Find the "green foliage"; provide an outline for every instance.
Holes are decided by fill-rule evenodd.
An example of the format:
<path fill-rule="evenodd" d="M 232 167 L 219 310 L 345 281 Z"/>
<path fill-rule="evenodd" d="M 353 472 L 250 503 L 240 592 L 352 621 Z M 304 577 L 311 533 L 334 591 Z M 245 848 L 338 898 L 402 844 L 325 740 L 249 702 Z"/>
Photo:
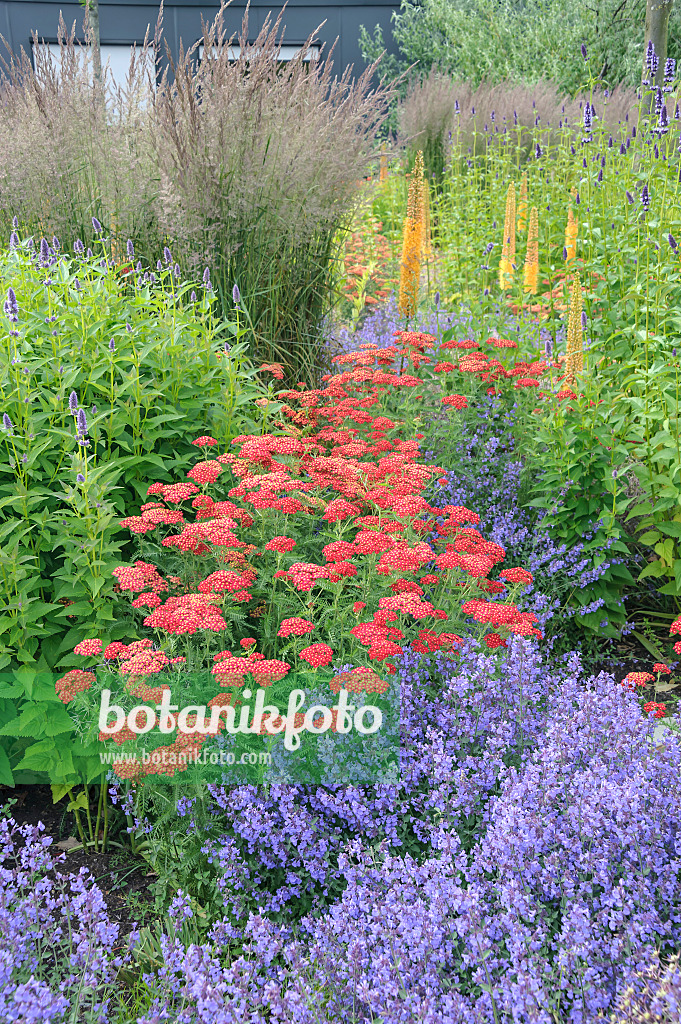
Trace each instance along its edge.
<path fill-rule="evenodd" d="M 616 638 L 627 617 L 622 601 L 624 588 L 634 582 L 626 564 L 630 559 L 630 552 L 621 527 L 616 518 L 617 498 L 617 467 L 621 466 L 622 455 L 604 442 L 612 440 L 607 414 L 576 400 L 580 416 L 548 418 L 535 434 L 536 455 L 525 471 L 530 475 L 539 469 L 541 493 L 527 501 L 529 506 L 547 510 L 538 527 L 543 530 L 550 529 L 552 542 L 570 547 L 582 542 L 585 556 L 596 549 L 608 547 L 609 557 L 618 556 L 601 578 L 584 587 L 574 587 L 570 602 L 577 607 L 576 622 L 587 630 Z M 594 566 L 598 568 L 607 558 L 602 552 L 594 557 Z M 605 617 L 609 624 L 603 633 L 599 626 Z M 597 609 L 587 610 L 594 602 L 603 602 Z"/>
<path fill-rule="evenodd" d="M 535 83 L 541 79 L 550 79 L 562 90 L 574 95 L 582 82 L 584 65 L 579 46 L 585 44 L 596 75 L 611 87 L 621 82 L 634 88 L 640 83 L 645 19 L 645 0 L 599 0 L 587 6 L 577 0 L 423 0 L 419 3 L 402 0 L 399 12 L 393 13 L 393 38 L 400 56 L 391 55 L 383 66 L 394 74 L 417 62 L 413 75 L 424 78 L 433 66 L 453 76 L 478 85 L 483 79 L 496 83 L 505 79 Z M 363 25 L 360 30 L 360 46 L 365 60 L 374 60 L 385 46 L 380 27 L 376 26 L 373 37 Z M 681 11 L 673 8 L 669 30 L 669 57 L 681 57 Z"/>
<path fill-rule="evenodd" d="M 144 497 L 151 476 L 170 476 L 190 463 L 192 438 L 204 431 L 227 443 L 243 429 L 257 426 L 249 414 L 254 398 L 266 395 L 245 357 L 244 328 L 235 321 L 219 322 L 214 315 L 214 296 L 206 290 L 196 302 L 190 301 L 191 284 L 179 284 L 168 267 L 155 285 L 116 271 L 98 258 L 60 258 L 47 268 L 33 262 L 28 242 L 0 257 L 0 287 L 15 289 L 19 320 L 4 319 L 0 396 L 5 422 L 1 438 L 0 487 L 0 562 L 3 608 L 0 617 L 0 669 L 19 662 L 51 667 L 97 624 L 115 639 L 123 628 L 112 620 L 113 567 L 120 562 L 125 539 L 116 523 L 128 505 Z M 68 407 L 73 392 L 87 422 L 86 444 L 78 443 L 77 418 Z"/>

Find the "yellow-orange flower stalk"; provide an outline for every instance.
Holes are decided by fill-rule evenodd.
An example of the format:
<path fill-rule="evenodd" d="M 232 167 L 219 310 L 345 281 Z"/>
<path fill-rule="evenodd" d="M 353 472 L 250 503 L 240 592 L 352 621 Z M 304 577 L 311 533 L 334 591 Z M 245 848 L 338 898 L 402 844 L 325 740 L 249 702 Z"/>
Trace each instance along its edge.
<path fill-rule="evenodd" d="M 380 152 L 379 182 L 387 181 L 388 173 L 388 164 L 386 148 L 385 144 L 382 144 Z"/>
<path fill-rule="evenodd" d="M 578 220 L 574 215 L 571 207 L 568 211 L 568 219 L 565 234 L 565 248 L 567 253 L 566 262 L 568 263 L 576 258 L 576 245 L 578 229 Z"/>
<path fill-rule="evenodd" d="M 517 224 L 519 232 L 524 232 L 527 226 L 526 219 L 527 215 L 528 197 L 527 172 L 522 175 L 520 190 L 520 197 L 518 207 L 518 220 Z"/>
<path fill-rule="evenodd" d="M 569 307 L 567 336 L 566 359 L 566 379 L 570 384 L 574 384 L 576 375 L 582 372 L 583 364 L 582 293 L 582 288 L 578 272 L 573 281 Z"/>
<path fill-rule="evenodd" d="M 409 181 L 407 208 L 407 215 L 404 222 L 398 305 L 400 312 L 408 319 L 414 318 L 417 312 L 421 264 L 421 256 L 424 244 L 424 219 L 423 210 L 424 192 L 423 169 L 423 155 L 420 150 L 417 154 L 413 172 Z"/>
<path fill-rule="evenodd" d="M 515 236 L 516 218 L 515 185 L 512 181 L 508 187 L 506 203 L 504 230 L 504 236 L 502 246 L 502 254 L 499 266 L 499 285 L 502 290 L 507 290 L 511 288 L 513 275 L 513 264 L 515 260 Z"/>
<path fill-rule="evenodd" d="M 535 295 L 538 289 L 539 255 L 538 212 L 537 207 L 532 207 L 530 213 L 528 237 L 526 256 L 524 271 L 524 291 Z"/>

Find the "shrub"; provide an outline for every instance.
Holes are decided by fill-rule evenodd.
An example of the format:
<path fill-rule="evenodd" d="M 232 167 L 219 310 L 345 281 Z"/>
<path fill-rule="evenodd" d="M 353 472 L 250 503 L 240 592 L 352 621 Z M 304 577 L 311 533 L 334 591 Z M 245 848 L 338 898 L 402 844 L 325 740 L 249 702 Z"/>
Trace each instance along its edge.
<path fill-rule="evenodd" d="M 393 14 L 393 37 L 400 56 L 391 56 L 389 67 L 395 74 L 416 63 L 412 76 L 423 79 L 434 66 L 444 73 L 465 79 L 475 86 L 484 78 L 497 83 L 504 79 L 533 84 L 542 79 L 551 79 L 560 90 L 575 95 L 584 81 L 584 63 L 579 44 L 585 44 L 595 75 L 611 88 L 619 83 L 635 89 L 640 84 L 645 22 L 645 0 L 601 0 L 587 8 L 573 0 L 502 0 L 498 4 L 487 0 L 424 0 L 420 3 L 402 0 L 400 11 Z M 373 38 L 363 25 L 360 30 L 360 43 L 365 61 L 374 59 L 385 47 L 380 26 L 375 27 Z M 669 56 L 678 59 L 681 55 L 679 28 L 681 15 L 673 10 L 669 27 Z"/>
<path fill-rule="evenodd" d="M 0 257 L 0 283 L 6 294 L 4 355 L 0 369 L 3 462 L 0 466 L 0 527 L 4 609 L 0 625 L 0 668 L 16 659 L 53 666 L 65 650 L 87 634 L 88 623 L 110 621 L 111 570 L 124 542 L 115 519 L 146 489 L 148 474 L 186 465 L 197 429 L 211 430 L 226 442 L 247 424 L 250 400 L 268 392 L 256 384 L 236 323 L 215 321 L 213 294 L 208 288 L 179 283 L 170 252 L 157 282 L 146 281 L 96 256 L 61 256 L 58 241 L 43 241 L 36 252 L 32 240 L 20 244 L 15 236 L 12 249 Z M 236 345 L 225 352 L 227 338 Z"/>

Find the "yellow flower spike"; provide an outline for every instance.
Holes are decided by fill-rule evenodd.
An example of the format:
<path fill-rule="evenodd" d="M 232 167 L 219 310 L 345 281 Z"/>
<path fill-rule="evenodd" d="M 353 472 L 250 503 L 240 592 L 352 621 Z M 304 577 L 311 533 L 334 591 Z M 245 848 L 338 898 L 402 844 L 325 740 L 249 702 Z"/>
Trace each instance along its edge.
<path fill-rule="evenodd" d="M 388 163 L 385 143 L 381 144 L 380 156 L 379 181 L 382 182 L 388 179 Z"/>
<path fill-rule="evenodd" d="M 538 276 L 539 266 L 538 245 L 539 241 L 538 224 L 538 212 L 537 207 L 532 207 L 530 215 L 527 248 L 524 272 L 524 291 L 532 294 L 536 294 L 538 287 Z"/>
<path fill-rule="evenodd" d="M 581 372 L 583 367 L 583 346 L 582 307 L 583 303 L 582 290 L 579 274 L 576 273 L 573 281 L 569 307 L 566 354 L 566 379 L 570 384 L 574 384 L 575 376 Z"/>
<path fill-rule="evenodd" d="M 421 264 L 421 256 L 424 245 L 424 219 L 423 208 L 424 202 L 423 153 L 419 151 L 416 157 L 413 173 L 410 177 L 407 204 L 407 215 L 404 222 L 402 256 L 400 272 L 398 307 L 401 313 L 409 320 L 417 314 Z"/>
<path fill-rule="evenodd" d="M 501 290 L 508 290 L 512 287 L 513 269 L 513 264 L 515 260 L 516 207 L 515 198 L 515 185 L 512 181 L 508 187 L 507 195 L 501 260 L 499 266 L 499 285 Z"/>
<path fill-rule="evenodd" d="M 522 177 L 520 189 L 520 199 L 518 207 L 518 219 L 517 226 L 519 232 L 524 232 L 527 226 L 526 222 L 528 199 L 528 195 L 527 172 L 525 172 Z"/>
<path fill-rule="evenodd" d="M 571 207 L 568 211 L 568 217 L 565 234 L 565 248 L 567 252 L 566 262 L 568 263 L 576 258 L 576 245 L 578 229 L 578 220 L 574 215 Z"/>

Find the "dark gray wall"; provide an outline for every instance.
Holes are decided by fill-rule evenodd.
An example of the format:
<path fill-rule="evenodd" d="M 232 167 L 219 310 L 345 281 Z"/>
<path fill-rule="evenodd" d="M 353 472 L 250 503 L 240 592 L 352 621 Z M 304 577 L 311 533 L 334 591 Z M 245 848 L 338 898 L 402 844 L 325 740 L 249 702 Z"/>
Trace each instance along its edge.
<path fill-rule="evenodd" d="M 326 54 L 338 35 L 339 40 L 334 53 L 334 71 L 338 73 L 351 63 L 357 73 L 365 68 L 358 45 L 359 27 L 363 23 L 372 33 L 375 24 L 381 24 L 386 45 L 391 44 L 390 18 L 393 11 L 399 9 L 399 1 L 380 0 L 364 3 L 355 0 L 321 3 L 317 0 L 290 0 L 284 15 L 284 43 L 302 43 L 323 20 L 327 21 L 317 33 L 317 40 L 325 45 Z M 69 29 L 75 20 L 79 36 L 85 11 L 78 4 L 52 0 L 0 0 L 0 31 L 16 54 L 22 46 L 30 56 L 33 30 L 46 42 L 56 42 L 58 20 L 60 10 Z M 149 24 L 152 36 L 158 15 L 158 6 L 151 3 L 133 3 L 122 0 L 100 0 L 100 37 L 103 44 L 125 44 L 142 43 Z M 164 7 L 163 33 L 174 57 L 178 54 L 180 38 L 186 50 L 201 36 L 201 14 L 209 24 L 219 9 L 219 4 L 207 4 L 197 0 L 166 0 Z M 249 37 L 252 42 L 270 10 L 275 18 L 283 6 L 262 0 L 251 0 L 249 16 Z M 225 11 L 225 26 L 229 35 L 239 29 L 246 4 L 243 0 L 235 0 Z"/>

